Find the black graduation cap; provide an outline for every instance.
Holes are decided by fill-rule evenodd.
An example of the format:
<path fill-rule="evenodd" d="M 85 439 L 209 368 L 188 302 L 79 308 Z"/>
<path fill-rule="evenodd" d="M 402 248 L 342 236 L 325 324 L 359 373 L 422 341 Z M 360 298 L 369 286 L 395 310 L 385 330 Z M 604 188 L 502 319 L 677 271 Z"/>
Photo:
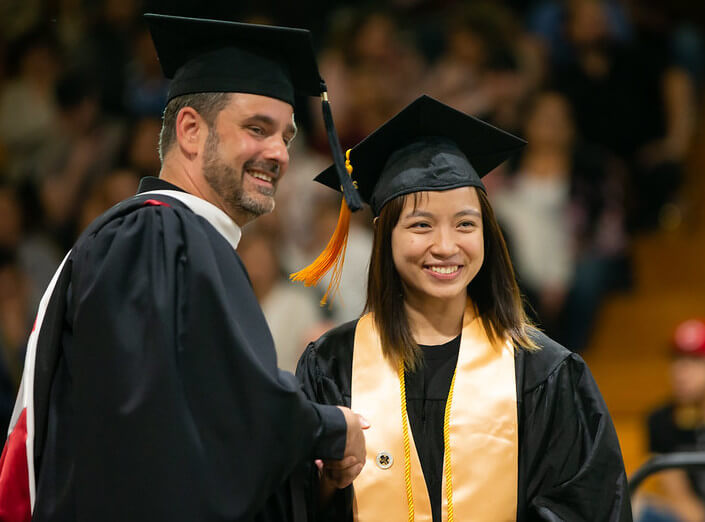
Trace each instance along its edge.
<path fill-rule="evenodd" d="M 414 192 L 447 190 L 463 186 L 474 186 L 485 190 L 481 178 L 527 144 L 524 140 L 474 117 L 465 114 L 426 95 L 422 95 L 349 151 L 349 161 L 353 169 L 352 176 L 363 200 L 370 205 L 376 216 L 385 203 L 398 196 Z M 333 165 L 318 175 L 314 180 L 336 190 L 341 190 Z"/>
<path fill-rule="evenodd" d="M 237 92 L 262 95 L 282 100 L 294 106 L 295 95 L 321 96 L 325 123 L 335 164 L 351 210 L 357 210 L 363 206 L 344 167 L 344 162 L 328 101 L 326 85 L 320 77 L 310 32 L 304 29 L 241 23 L 229 21 L 145 13 L 161 66 L 166 77 L 171 79 L 168 100 L 180 95 L 205 92 Z"/>
<path fill-rule="evenodd" d="M 376 216 L 387 202 L 400 195 L 423 191 L 441 191 L 466 186 L 473 186 L 485 190 L 481 178 L 525 145 L 525 141 L 485 122 L 454 109 L 424 94 L 410 104 L 348 152 L 348 168 L 363 200 L 369 204 Z M 349 216 L 343 203 L 337 227 L 325 250 L 310 266 L 292 275 L 291 279 L 302 281 L 308 286 L 316 284 L 329 270 L 334 269 L 329 287 L 321 302 L 325 303 L 329 293 L 337 288 L 341 274 L 349 224 Z M 316 181 L 336 190 L 342 189 L 335 169 L 332 165 L 316 177 Z"/>

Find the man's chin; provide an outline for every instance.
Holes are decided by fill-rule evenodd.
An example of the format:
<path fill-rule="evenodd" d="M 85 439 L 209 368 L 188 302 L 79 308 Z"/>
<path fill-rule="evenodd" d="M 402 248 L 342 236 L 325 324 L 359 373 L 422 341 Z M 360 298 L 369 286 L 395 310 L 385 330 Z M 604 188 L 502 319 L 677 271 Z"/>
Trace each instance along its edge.
<path fill-rule="evenodd" d="M 271 213 L 275 207 L 275 199 L 263 197 L 256 200 L 254 198 L 241 201 L 238 207 L 238 212 L 244 212 L 250 215 L 252 219 L 256 218 L 265 214 Z"/>

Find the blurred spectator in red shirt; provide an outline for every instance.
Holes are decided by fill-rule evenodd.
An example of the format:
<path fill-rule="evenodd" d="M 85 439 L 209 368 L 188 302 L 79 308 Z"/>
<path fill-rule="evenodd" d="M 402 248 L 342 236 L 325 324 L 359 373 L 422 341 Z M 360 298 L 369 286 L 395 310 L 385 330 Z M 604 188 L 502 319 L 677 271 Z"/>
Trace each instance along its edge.
<path fill-rule="evenodd" d="M 672 452 L 705 451 L 705 319 L 690 319 L 679 324 L 675 330 L 672 341 L 673 357 L 671 365 L 672 400 L 649 415 L 648 426 L 651 452 L 663 454 Z M 661 472 L 658 476 L 665 494 L 668 505 L 676 521 L 695 522 L 705 520 L 705 470 L 695 469 L 686 471 L 674 469 Z"/>

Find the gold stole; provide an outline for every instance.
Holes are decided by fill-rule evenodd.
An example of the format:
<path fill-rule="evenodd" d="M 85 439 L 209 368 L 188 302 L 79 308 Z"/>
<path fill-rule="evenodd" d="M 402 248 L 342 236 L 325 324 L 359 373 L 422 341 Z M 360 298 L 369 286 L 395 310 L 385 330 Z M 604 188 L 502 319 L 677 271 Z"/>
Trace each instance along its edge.
<path fill-rule="evenodd" d="M 518 436 L 514 353 L 510 342 L 494 346 L 490 341 L 479 318 L 474 319 L 470 301 L 464 316 L 450 415 L 450 449 L 454 521 L 483 521 L 494 522 L 515 520 L 517 504 L 518 460 Z M 351 408 L 365 417 L 372 426 L 365 432 L 367 453 L 365 468 L 354 482 L 354 519 L 358 522 L 393 522 L 409 520 L 406 487 L 399 371 L 384 357 L 372 314 L 367 314 L 360 318 L 355 331 L 351 391 Z M 411 480 L 415 521 L 432 521 L 431 506 L 425 481 L 409 424 Z M 448 521 L 445 464 L 442 491 L 443 521 Z"/>

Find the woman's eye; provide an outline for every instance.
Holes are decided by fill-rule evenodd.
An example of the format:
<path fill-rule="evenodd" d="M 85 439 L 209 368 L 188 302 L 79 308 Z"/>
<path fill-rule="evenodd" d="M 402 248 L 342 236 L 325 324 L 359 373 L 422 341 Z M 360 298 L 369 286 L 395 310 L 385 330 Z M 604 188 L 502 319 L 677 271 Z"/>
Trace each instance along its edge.
<path fill-rule="evenodd" d="M 430 224 L 425 222 L 417 222 L 411 224 L 411 228 L 430 228 Z"/>
<path fill-rule="evenodd" d="M 475 226 L 475 222 L 471 221 L 462 221 L 464 222 L 460 222 L 458 226 L 461 228 L 470 228 Z"/>

